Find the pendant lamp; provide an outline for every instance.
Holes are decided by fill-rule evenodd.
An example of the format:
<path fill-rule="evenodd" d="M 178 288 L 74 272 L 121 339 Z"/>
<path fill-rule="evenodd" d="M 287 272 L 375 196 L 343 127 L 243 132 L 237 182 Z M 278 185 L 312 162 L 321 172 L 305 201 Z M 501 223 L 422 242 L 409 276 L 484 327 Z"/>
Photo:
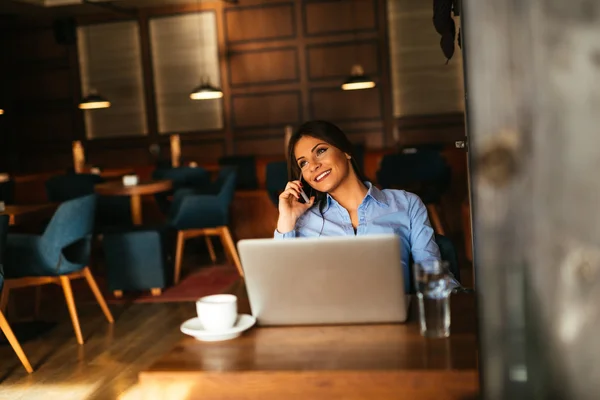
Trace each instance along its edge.
<path fill-rule="evenodd" d="M 200 85 L 195 88 L 190 95 L 190 99 L 195 100 L 201 100 L 218 99 L 223 97 L 223 93 L 221 89 L 210 84 L 209 79 L 206 75 L 202 80 Z M 198 23 L 199 45 L 201 46 L 204 44 L 202 32 L 202 28 L 200 25 L 202 18 L 202 12 L 198 12 L 199 19 Z M 199 3 L 197 0 L 197 7 L 199 10 Z M 200 60 L 200 65 L 202 65 L 202 60 Z"/>
<path fill-rule="evenodd" d="M 342 84 L 341 88 L 344 90 L 352 90 L 369 89 L 375 87 L 375 82 L 367 76 L 364 73 L 362 66 L 358 65 L 354 65 L 352 68 L 350 77 Z"/>

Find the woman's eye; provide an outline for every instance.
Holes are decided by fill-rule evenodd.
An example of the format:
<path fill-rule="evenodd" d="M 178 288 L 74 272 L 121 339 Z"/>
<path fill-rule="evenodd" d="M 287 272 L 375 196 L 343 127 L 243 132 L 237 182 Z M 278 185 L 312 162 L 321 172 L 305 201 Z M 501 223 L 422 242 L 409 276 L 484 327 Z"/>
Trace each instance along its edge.
<path fill-rule="evenodd" d="M 320 155 L 324 153 L 327 149 L 328 148 L 321 148 L 317 150 L 317 155 Z"/>
<path fill-rule="evenodd" d="M 299 167 L 302 168 L 306 165 L 306 161 L 303 161 L 299 163 Z"/>

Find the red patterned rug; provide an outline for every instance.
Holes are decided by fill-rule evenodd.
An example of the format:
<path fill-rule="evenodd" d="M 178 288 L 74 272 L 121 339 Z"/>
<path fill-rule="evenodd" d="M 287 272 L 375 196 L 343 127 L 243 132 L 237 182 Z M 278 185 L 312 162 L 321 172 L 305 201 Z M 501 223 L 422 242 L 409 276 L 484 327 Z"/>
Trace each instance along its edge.
<path fill-rule="evenodd" d="M 123 297 L 119 299 L 115 298 L 112 293 L 108 293 L 104 290 L 106 301 L 111 304 L 131 302 L 138 303 L 171 302 L 194 302 L 201 297 L 209 295 L 222 293 L 240 278 L 235 266 L 221 265 L 215 266 L 204 267 L 199 270 L 188 273 L 177 285 L 164 289 L 160 296 L 151 296 L 150 291 L 142 292 L 124 292 Z"/>

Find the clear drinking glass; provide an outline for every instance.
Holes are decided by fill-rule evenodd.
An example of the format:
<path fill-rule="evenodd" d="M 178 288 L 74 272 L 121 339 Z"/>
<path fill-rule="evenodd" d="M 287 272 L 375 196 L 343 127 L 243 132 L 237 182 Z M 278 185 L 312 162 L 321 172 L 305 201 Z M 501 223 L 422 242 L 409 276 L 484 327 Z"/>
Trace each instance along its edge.
<path fill-rule="evenodd" d="M 414 271 L 415 284 L 418 301 L 420 325 L 421 334 L 426 337 L 431 338 L 442 338 L 450 336 L 450 295 L 453 287 L 451 277 L 448 270 L 448 262 L 441 262 L 434 261 L 419 264 L 415 263 L 413 267 Z"/>

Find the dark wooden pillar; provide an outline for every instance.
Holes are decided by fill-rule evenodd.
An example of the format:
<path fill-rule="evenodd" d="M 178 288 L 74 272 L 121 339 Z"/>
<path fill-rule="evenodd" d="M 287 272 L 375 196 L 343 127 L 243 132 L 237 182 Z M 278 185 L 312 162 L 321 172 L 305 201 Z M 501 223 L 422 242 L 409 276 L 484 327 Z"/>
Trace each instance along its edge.
<path fill-rule="evenodd" d="M 600 2 L 588 0 L 497 0 L 493 1 L 463 0 L 463 23 L 467 53 L 468 121 L 473 201 L 475 260 L 481 324 L 483 399 L 545 398 L 576 399 L 596 398 L 600 392 L 600 382 L 597 365 L 600 360 L 600 157 Z"/>

